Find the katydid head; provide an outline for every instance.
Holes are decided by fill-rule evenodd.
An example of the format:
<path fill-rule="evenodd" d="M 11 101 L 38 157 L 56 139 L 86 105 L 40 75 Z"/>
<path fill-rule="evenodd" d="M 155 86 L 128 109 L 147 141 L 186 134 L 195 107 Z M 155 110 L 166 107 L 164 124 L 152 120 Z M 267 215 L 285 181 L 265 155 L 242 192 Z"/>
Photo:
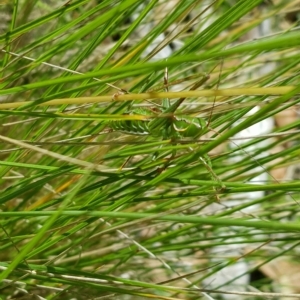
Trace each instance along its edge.
<path fill-rule="evenodd" d="M 207 124 L 205 120 L 201 118 L 183 117 L 185 118 L 176 118 L 174 122 L 173 123 L 174 130 L 178 133 L 179 136 L 184 137 L 197 137 L 202 134 L 202 133 L 207 126 Z"/>

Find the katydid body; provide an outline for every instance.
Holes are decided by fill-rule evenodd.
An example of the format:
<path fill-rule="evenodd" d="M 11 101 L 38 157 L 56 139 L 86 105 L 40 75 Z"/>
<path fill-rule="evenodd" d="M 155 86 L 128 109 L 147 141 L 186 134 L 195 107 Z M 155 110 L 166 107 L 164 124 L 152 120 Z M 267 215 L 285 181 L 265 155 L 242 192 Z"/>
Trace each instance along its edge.
<path fill-rule="evenodd" d="M 202 118 L 180 117 L 176 117 L 174 114 L 175 112 L 185 99 L 186 98 L 179 98 L 174 104 L 170 105 L 168 100 L 164 101 L 165 105 L 164 110 L 154 118 L 150 119 L 151 115 L 153 118 L 154 112 L 150 109 L 138 108 L 131 111 L 130 114 L 149 115 L 149 120 L 139 120 L 141 121 L 132 120 L 116 121 L 110 122 L 110 126 L 113 130 L 135 135 L 142 135 L 161 136 L 166 139 L 174 137 L 189 137 L 194 138 L 200 136 L 205 128 L 207 127 L 206 121 Z M 194 84 L 190 90 L 195 90 L 210 78 L 207 76 Z"/>

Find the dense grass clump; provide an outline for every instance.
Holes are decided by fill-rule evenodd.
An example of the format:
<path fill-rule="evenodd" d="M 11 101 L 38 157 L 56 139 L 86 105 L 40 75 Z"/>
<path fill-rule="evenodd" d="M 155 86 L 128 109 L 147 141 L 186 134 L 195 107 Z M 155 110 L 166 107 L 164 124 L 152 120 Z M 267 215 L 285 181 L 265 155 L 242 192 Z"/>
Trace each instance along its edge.
<path fill-rule="evenodd" d="M 300 294 L 297 282 L 299 247 L 299 181 L 296 173 L 299 160 L 299 122 L 297 115 L 299 96 L 299 50 L 300 34 L 297 28 L 297 1 L 275 0 L 271 3 L 259 0 L 229 1 L 148 1 L 134 0 L 112 1 L 41 1 L 1 1 L 0 52 L 0 113 L 1 117 L 0 138 L 1 222 L 0 299 L 36 298 L 45 299 L 260 299 Z"/>

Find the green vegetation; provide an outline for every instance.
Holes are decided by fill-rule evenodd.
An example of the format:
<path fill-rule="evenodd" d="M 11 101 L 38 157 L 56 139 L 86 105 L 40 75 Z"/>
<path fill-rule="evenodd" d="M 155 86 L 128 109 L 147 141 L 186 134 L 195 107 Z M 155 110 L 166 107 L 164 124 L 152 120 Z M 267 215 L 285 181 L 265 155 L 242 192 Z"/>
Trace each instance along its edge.
<path fill-rule="evenodd" d="M 299 182 L 294 175 L 299 159 L 299 120 L 296 113 L 299 100 L 300 33 L 290 15 L 297 11 L 297 1 L 228 0 L 210 1 L 204 5 L 203 1 L 80 0 L 70 1 L 15 0 L 0 2 L 3 23 L 0 29 L 0 129 L 1 232 L 0 299 L 12 299 L 13 295 L 43 299 L 171 299 L 235 299 L 223 292 L 246 292 L 237 299 L 264 299 L 268 296 L 281 297 L 278 293 L 297 294 L 291 280 L 288 291 L 279 274 L 267 272 L 265 267 L 280 260 L 295 266 L 299 250 Z M 248 282 L 252 271 L 262 272 L 266 277 L 252 283 Z M 216 280 L 221 271 L 232 276 Z M 245 267 L 239 272 L 234 268 L 241 264 Z M 282 273 L 289 278 L 288 267 Z"/>

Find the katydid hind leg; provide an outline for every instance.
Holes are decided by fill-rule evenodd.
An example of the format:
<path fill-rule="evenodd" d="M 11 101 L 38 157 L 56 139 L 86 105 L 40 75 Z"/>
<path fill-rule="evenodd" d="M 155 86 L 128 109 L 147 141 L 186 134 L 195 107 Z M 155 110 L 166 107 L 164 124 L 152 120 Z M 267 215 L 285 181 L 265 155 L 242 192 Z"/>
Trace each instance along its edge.
<path fill-rule="evenodd" d="M 206 156 L 200 156 L 199 158 L 202 163 L 207 170 L 210 175 L 211 179 L 216 182 L 216 186 L 218 187 L 214 187 L 215 193 L 216 191 L 216 196 L 217 202 L 220 202 L 220 199 L 217 193 L 222 191 L 226 189 L 226 187 L 222 181 L 214 171 L 212 167 L 211 161 L 208 155 L 204 155 Z"/>

